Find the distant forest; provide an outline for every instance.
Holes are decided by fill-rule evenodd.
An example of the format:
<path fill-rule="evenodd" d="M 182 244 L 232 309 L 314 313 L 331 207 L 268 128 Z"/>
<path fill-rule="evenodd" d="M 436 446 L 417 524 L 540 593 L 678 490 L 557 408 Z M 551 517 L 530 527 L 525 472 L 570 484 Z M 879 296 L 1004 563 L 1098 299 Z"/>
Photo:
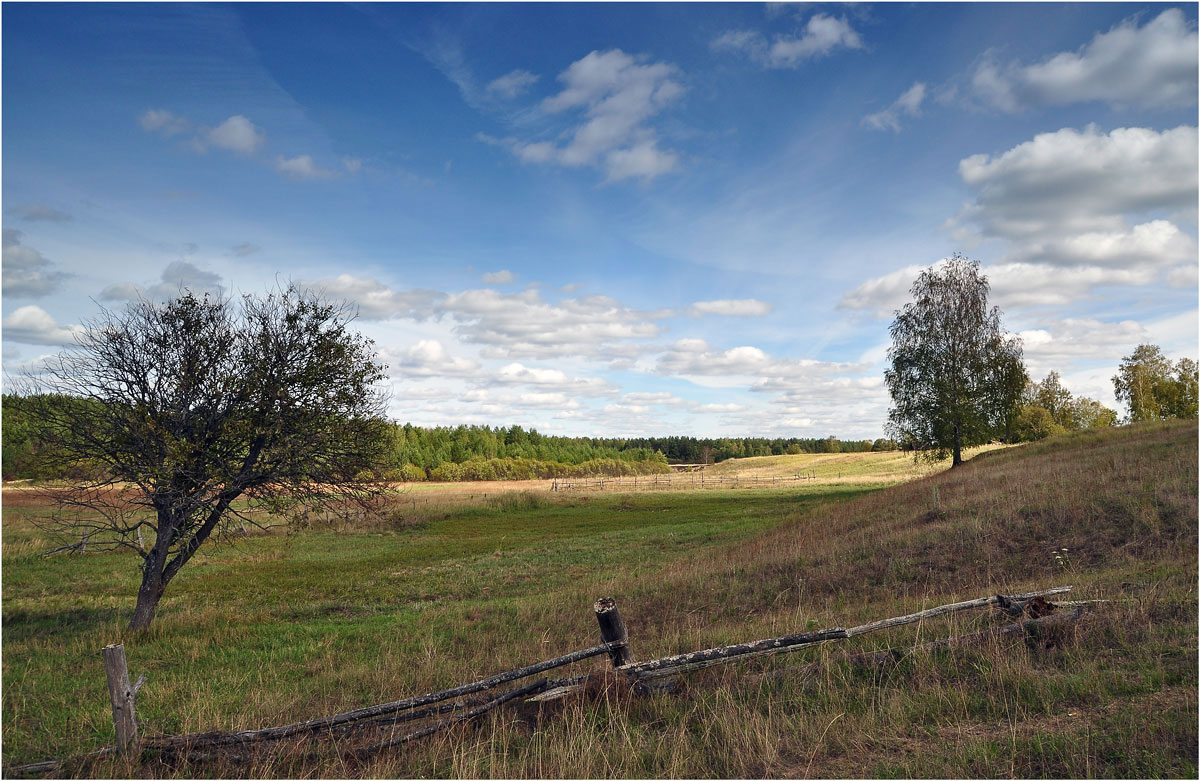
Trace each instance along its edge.
<path fill-rule="evenodd" d="M 897 446 L 889 440 L 840 440 L 833 436 L 822 438 L 701 438 L 682 436 L 607 438 L 551 436 L 514 425 L 510 427 L 465 426 L 428 428 L 406 424 L 394 426 L 396 466 L 409 463 L 422 468 L 433 468 L 446 461 L 462 463 L 472 459 L 519 458 L 573 464 L 604 458 L 633 462 L 655 460 L 658 453 L 667 463 L 715 463 L 729 458 L 810 453 L 864 452 L 874 449 L 894 450 Z"/>
<path fill-rule="evenodd" d="M 729 458 L 809 453 L 859 452 L 896 449 L 892 440 L 840 440 L 833 436 L 822 438 L 700 438 L 683 436 L 606 438 L 551 436 L 515 425 L 508 427 L 466 426 L 429 428 L 397 423 L 389 427 L 388 457 L 379 468 L 389 479 L 407 481 L 439 481 L 520 479 L 665 473 L 673 463 L 715 463 Z M 69 476 L 54 456 L 34 440 L 27 405 L 18 404 L 16 396 L 3 396 L 3 479 L 57 479 Z"/>

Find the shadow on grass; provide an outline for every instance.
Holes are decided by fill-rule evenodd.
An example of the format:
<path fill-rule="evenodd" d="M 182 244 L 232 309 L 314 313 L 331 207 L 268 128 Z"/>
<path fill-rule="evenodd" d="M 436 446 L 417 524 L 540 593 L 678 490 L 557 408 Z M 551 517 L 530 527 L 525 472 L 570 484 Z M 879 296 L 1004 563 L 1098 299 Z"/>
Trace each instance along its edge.
<path fill-rule="evenodd" d="M 104 608 L 81 608 L 58 610 L 34 610 L 20 609 L 6 610 L 3 615 L 3 626 L 6 643 L 42 638 L 50 631 L 69 634 L 86 632 L 103 625 L 128 620 L 129 612 L 120 608 L 106 607 Z"/>

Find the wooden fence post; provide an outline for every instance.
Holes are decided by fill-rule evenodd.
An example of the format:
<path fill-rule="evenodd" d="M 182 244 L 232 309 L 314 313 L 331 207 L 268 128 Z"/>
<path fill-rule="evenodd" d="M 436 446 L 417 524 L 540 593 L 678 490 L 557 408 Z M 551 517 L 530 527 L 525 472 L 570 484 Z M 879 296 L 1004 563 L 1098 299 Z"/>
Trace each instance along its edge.
<path fill-rule="evenodd" d="M 139 741 L 135 709 L 136 694 L 144 682 L 144 676 L 139 678 L 137 684 L 130 684 L 124 648 L 122 644 L 111 644 L 103 648 L 102 652 L 107 678 L 116 735 L 116 746 L 118 753 L 125 754 L 136 753 Z"/>
<path fill-rule="evenodd" d="M 633 661 L 633 656 L 629 646 L 627 632 L 614 600 L 608 597 L 602 597 L 595 602 L 594 609 L 599 626 L 602 641 L 606 643 L 624 643 L 611 649 L 609 653 L 614 667 L 619 667 Z"/>

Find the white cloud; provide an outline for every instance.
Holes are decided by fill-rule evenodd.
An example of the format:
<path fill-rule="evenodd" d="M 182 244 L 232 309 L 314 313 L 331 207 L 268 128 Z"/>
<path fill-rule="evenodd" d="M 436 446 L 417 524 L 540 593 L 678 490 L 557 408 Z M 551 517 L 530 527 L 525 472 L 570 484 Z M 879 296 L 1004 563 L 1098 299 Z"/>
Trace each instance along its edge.
<path fill-rule="evenodd" d="M 484 405 L 484 409 L 493 415 L 508 414 L 512 407 L 531 409 L 578 410 L 583 407 L 580 402 L 565 393 L 538 391 L 518 393 L 499 392 L 489 389 L 480 388 L 466 391 L 459 398 L 464 401 Z"/>
<path fill-rule="evenodd" d="M 447 316 L 455 322 L 454 333 L 468 343 L 483 345 L 483 357 L 499 359 L 576 357 L 611 360 L 638 354 L 652 347 L 641 342 L 659 335 L 661 328 L 654 321 L 671 313 L 635 311 L 605 296 L 587 296 L 551 302 L 544 300 L 536 288 L 506 294 L 493 289 L 472 289 L 453 294 L 421 289 L 396 291 L 376 280 L 343 274 L 336 278 L 301 282 L 304 286 L 320 290 L 329 297 L 357 304 L 363 320 L 422 319 Z"/>
<path fill-rule="evenodd" d="M 44 257 L 37 250 L 22 243 L 23 232 L 13 229 L 3 229 L 2 287 L 4 296 L 37 298 L 46 296 L 58 289 L 62 282 L 68 275 L 62 272 L 53 270 L 53 263 Z"/>
<path fill-rule="evenodd" d="M 139 123 L 145 132 L 157 132 L 168 137 L 187 131 L 191 127 L 191 123 L 185 118 L 177 116 L 166 110 L 158 109 L 149 109 L 139 116 Z"/>
<path fill-rule="evenodd" d="M 346 273 L 332 279 L 301 281 L 300 285 L 318 292 L 333 300 L 344 300 L 358 307 L 359 317 L 365 320 L 387 320 L 399 318 L 422 320 L 435 315 L 435 305 L 446 297 L 444 293 L 423 289 L 415 289 L 404 291 L 395 291 L 375 279 L 359 278 Z"/>
<path fill-rule="evenodd" d="M 1126 230 L 1084 233 L 1028 243 L 1020 254 L 1030 262 L 1058 265 L 1075 264 L 1130 268 L 1167 265 L 1195 260 L 1197 253 L 1196 242 L 1168 220 L 1154 220 Z"/>
<path fill-rule="evenodd" d="M 1034 307 L 1062 307 L 1076 302 L 1097 288 L 1108 286 L 1132 286 L 1149 284 L 1158 277 L 1155 268 L 1135 268 L 1088 266 L 1067 266 L 1014 262 L 1003 262 L 986 266 L 982 269 L 990 284 L 992 301 L 1005 311 Z M 838 308 L 865 311 L 880 319 L 891 318 L 893 314 L 911 300 L 910 290 L 917 277 L 926 267 L 912 265 L 880 277 L 870 279 L 845 294 Z"/>
<path fill-rule="evenodd" d="M 565 299 L 552 303 L 543 300 L 536 288 L 506 295 L 491 289 L 478 289 L 451 295 L 437 305 L 437 311 L 453 317 L 457 323 L 456 333 L 467 342 L 484 345 L 484 356 L 492 358 L 516 358 L 525 357 L 548 358 L 568 356 L 609 359 L 647 349 L 635 342 L 657 336 L 662 329 L 652 321 L 664 314 L 633 310 L 608 297 L 592 296 Z"/>
<path fill-rule="evenodd" d="M 501 271 L 487 273 L 483 274 L 482 281 L 486 284 L 494 284 L 498 285 L 511 283 L 516 279 L 516 275 L 508 270 L 499 270 Z"/>
<path fill-rule="evenodd" d="M 517 69 L 494 80 L 487 85 L 487 90 L 508 99 L 512 99 L 522 94 L 540 78 L 538 76 L 527 71 Z"/>
<path fill-rule="evenodd" d="M 416 377 L 477 377 L 480 367 L 478 362 L 466 358 L 451 356 L 438 340 L 421 340 L 407 350 L 399 354 L 384 351 L 384 357 L 392 369 L 396 370 L 402 375 Z"/>
<path fill-rule="evenodd" d="M 358 173 L 362 170 L 363 164 L 363 160 L 360 158 L 345 156 L 341 160 L 347 172 L 353 175 Z"/>
<path fill-rule="evenodd" d="M 865 116 L 862 121 L 863 125 L 876 130 L 891 130 L 898 133 L 901 129 L 900 116 L 916 117 L 921 115 L 921 105 L 925 98 L 927 92 L 925 83 L 916 82 L 887 108 L 877 113 Z"/>
<path fill-rule="evenodd" d="M 828 55 L 838 48 L 859 49 L 863 47 L 861 38 L 844 17 L 837 18 L 821 13 L 815 13 L 797 35 L 777 35 L 770 41 L 758 31 L 727 31 L 712 41 L 711 48 L 717 51 L 731 51 L 743 54 L 762 66 L 772 68 L 795 68 L 805 61 Z"/>
<path fill-rule="evenodd" d="M 28 222 L 46 221 L 51 222 L 68 222 L 73 220 L 73 215 L 43 204 L 34 203 L 10 207 L 5 212 Z"/>
<path fill-rule="evenodd" d="M 120 283 L 108 286 L 101 293 L 101 299 L 131 301 L 140 298 L 156 301 L 163 301 L 176 298 L 185 291 L 189 291 L 198 296 L 209 295 L 220 297 L 225 292 L 219 275 L 202 269 L 187 261 L 176 261 L 171 263 L 164 269 L 159 282 L 145 287 L 130 283 Z"/>
<path fill-rule="evenodd" d="M 70 326 L 64 327 L 57 324 L 53 317 L 36 305 L 28 305 L 19 308 L 3 319 L 3 339 L 29 344 L 50 345 L 69 345 L 75 343 L 75 334 L 81 331 L 80 326 Z"/>
<path fill-rule="evenodd" d="M 615 49 L 603 52 L 594 51 L 569 66 L 557 79 L 565 85 L 560 92 L 542 101 L 540 108 L 543 115 L 555 115 L 570 111 L 583 111 L 584 121 L 568 132 L 569 140 L 562 146 L 550 141 L 524 142 L 515 139 L 497 140 L 482 136 L 489 143 L 506 145 L 524 162 L 572 167 L 595 166 L 604 170 L 609 181 L 639 178 L 647 181 L 678 168 L 679 156 L 673 150 L 659 148 L 656 132 L 647 122 L 679 98 L 683 91 L 678 68 L 668 63 L 652 63 Z"/>
<path fill-rule="evenodd" d="M 751 346 L 740 346 L 721 351 L 713 351 L 704 339 L 688 338 L 678 340 L 659 357 L 655 371 L 660 374 L 684 377 L 693 380 L 716 377 L 728 381 L 717 384 L 741 385 L 737 377 L 810 379 L 832 373 L 846 373 L 860 370 L 865 367 L 856 364 L 823 362 L 809 359 L 781 359 L 772 357 L 759 348 Z"/>
<path fill-rule="evenodd" d="M 1098 34 L 1077 52 L 1061 52 L 1037 64 L 1025 65 L 1015 62 L 1002 65 L 989 58 L 979 65 L 972 78 L 974 96 L 989 106 L 1010 112 L 1032 107 L 1094 101 L 1107 102 L 1114 105 L 1151 107 L 1194 105 L 1197 93 L 1197 33 L 1179 8 L 1169 8 L 1139 28 L 1136 17 L 1130 18 L 1107 32 Z"/>
<path fill-rule="evenodd" d="M 598 378 L 590 378 L 570 377 L 560 370 L 531 367 L 515 362 L 503 367 L 488 377 L 489 382 L 500 384 L 525 384 L 539 386 L 549 386 L 563 392 L 569 392 L 578 395 L 610 395 L 617 391 L 610 383 Z"/>
<path fill-rule="evenodd" d="M 960 160 L 959 173 L 973 197 L 948 224 L 958 241 L 969 244 L 991 239 L 1001 241 L 999 257 L 984 270 L 991 282 L 994 299 L 1002 308 L 1062 306 L 1076 303 L 1099 287 L 1148 285 L 1162 281 L 1181 287 L 1189 282 L 1197 253 L 1196 239 L 1163 215 L 1195 215 L 1197 204 L 1197 128 L 1185 126 L 1159 132 L 1148 128 L 1121 128 L 1105 133 L 1090 125 L 1082 131 L 1069 128 L 1042 134 L 994 157 L 982 153 Z M 914 265 L 868 280 L 844 295 L 839 308 L 864 310 L 885 318 L 909 300 L 908 290 L 923 267 Z"/>
<path fill-rule="evenodd" d="M 206 144 L 244 154 L 250 154 L 256 151 L 265 141 L 265 133 L 243 115 L 235 115 L 228 118 L 218 126 L 209 130 L 204 134 L 203 138 Z"/>
<path fill-rule="evenodd" d="M 1169 285 L 1176 288 L 1196 288 L 1200 278 L 1198 278 L 1198 268 L 1196 262 L 1191 262 L 1184 265 L 1171 269 L 1167 274 L 1166 280 Z"/>
<path fill-rule="evenodd" d="M 1091 318 L 1049 319 L 1038 328 L 1021 331 L 1017 334 L 1022 340 L 1026 362 L 1032 377 L 1038 378 L 1052 370 L 1067 371 L 1075 368 L 1078 362 L 1100 359 L 1113 359 L 1132 350 L 1138 344 L 1147 340 L 1147 332 L 1143 324 L 1130 320 L 1108 323 Z"/>
<path fill-rule="evenodd" d="M 762 316 L 769 313 L 774 309 L 772 304 L 755 299 L 724 299 L 718 300 L 694 302 L 689 311 L 696 316 L 709 315 L 732 316 L 746 317 L 751 316 Z"/>
<path fill-rule="evenodd" d="M 1082 131 L 1067 128 L 1039 135 L 996 157 L 980 154 L 963 159 L 959 165 L 960 176 L 976 197 L 959 216 L 958 222 L 974 224 L 983 236 L 1007 238 L 1058 237 L 1062 234 L 1122 230 L 1126 228 L 1125 214 L 1164 210 L 1195 212 L 1197 201 L 1197 127 L 1182 126 L 1161 132 L 1146 128 L 1118 128 L 1107 134 L 1090 125 Z"/>
<path fill-rule="evenodd" d="M 316 164 L 310 155 L 305 154 L 290 158 L 277 157 L 274 168 L 280 173 L 294 180 L 304 180 L 328 178 L 334 175 L 333 171 L 321 168 Z"/>

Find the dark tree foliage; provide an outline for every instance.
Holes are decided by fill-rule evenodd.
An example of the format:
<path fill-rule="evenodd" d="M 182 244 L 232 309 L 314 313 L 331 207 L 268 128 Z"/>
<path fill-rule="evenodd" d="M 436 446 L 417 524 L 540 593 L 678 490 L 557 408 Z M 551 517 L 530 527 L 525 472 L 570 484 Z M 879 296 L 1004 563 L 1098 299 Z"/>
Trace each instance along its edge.
<path fill-rule="evenodd" d="M 1008 431 L 1027 381 L 1020 341 L 1002 332 L 999 308 L 988 308 L 989 285 L 977 262 L 956 254 L 949 262 L 922 272 L 910 290 L 914 300 L 899 311 L 889 330 L 893 341 L 888 356 L 891 366 L 884 374 L 894 405 L 889 414 L 889 432 L 903 444 L 937 459 L 952 453 L 954 467 L 962 464 L 962 447 L 987 443 Z"/>
<path fill-rule="evenodd" d="M 265 517 L 285 517 L 333 502 L 365 501 L 382 486 L 370 473 L 381 461 L 384 446 L 383 397 L 377 385 L 383 376 L 371 342 L 348 328 L 353 315 L 343 306 L 326 303 L 293 286 L 262 297 L 244 296 L 239 303 L 185 294 L 162 305 L 140 300 L 122 313 L 106 312 L 86 326 L 76 345 L 53 359 L 37 382 L 43 392 L 22 397 L 34 438 L 57 463 L 58 470 L 77 476 L 59 497 L 52 525 L 95 550 L 128 548 L 142 557 L 142 580 L 130 628 L 142 628 L 150 624 L 166 587 L 206 540 Z"/>

